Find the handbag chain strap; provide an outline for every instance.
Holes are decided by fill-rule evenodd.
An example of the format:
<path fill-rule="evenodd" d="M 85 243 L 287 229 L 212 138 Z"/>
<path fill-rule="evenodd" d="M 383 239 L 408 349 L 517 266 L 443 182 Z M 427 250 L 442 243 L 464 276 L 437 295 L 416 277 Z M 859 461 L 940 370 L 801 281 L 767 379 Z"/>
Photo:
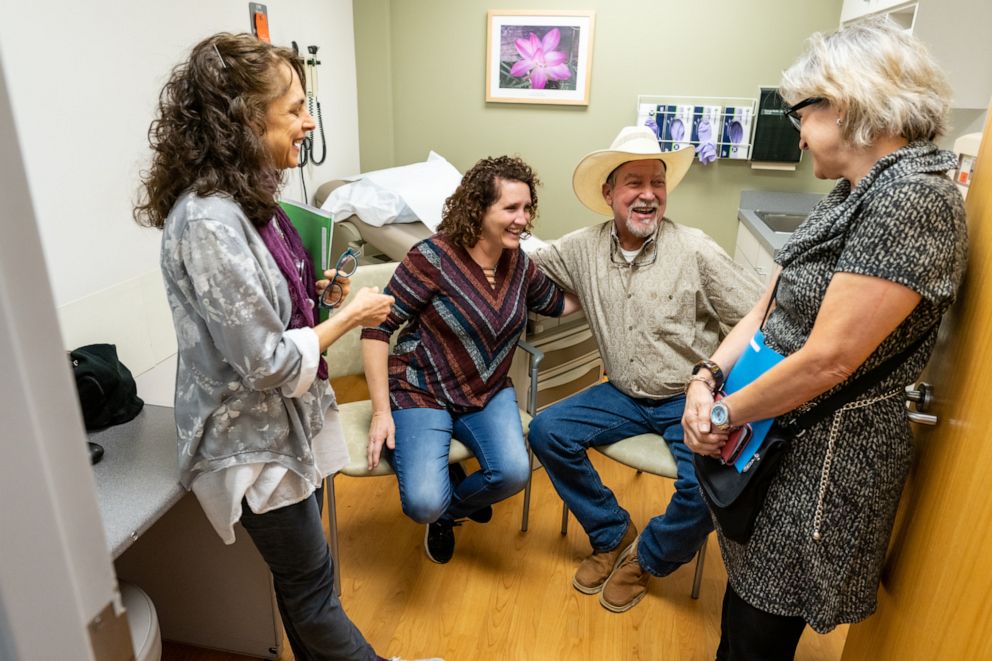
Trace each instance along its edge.
<path fill-rule="evenodd" d="M 814 541 L 819 542 L 822 538 L 822 530 L 823 512 L 827 488 L 833 459 L 833 454 L 839 429 L 840 417 L 833 419 L 830 429 L 827 450 L 821 472 L 820 481 L 818 489 L 817 504 L 813 520 L 813 530 L 812 537 Z M 839 408 L 840 412 L 866 407 L 876 403 L 900 395 L 899 389 L 897 388 L 886 393 L 861 401 L 851 401 Z"/>

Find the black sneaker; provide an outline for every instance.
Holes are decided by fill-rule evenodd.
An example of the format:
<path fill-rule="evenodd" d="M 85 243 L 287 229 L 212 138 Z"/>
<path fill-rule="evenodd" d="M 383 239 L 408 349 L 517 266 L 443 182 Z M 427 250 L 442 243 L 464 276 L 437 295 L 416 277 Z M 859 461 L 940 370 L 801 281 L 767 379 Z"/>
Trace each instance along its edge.
<path fill-rule="evenodd" d="M 425 536 L 425 550 L 429 558 L 435 563 L 442 564 L 448 563 L 453 556 L 455 541 L 453 527 L 460 525 L 456 522 L 440 520 L 433 523 L 427 524 Z"/>

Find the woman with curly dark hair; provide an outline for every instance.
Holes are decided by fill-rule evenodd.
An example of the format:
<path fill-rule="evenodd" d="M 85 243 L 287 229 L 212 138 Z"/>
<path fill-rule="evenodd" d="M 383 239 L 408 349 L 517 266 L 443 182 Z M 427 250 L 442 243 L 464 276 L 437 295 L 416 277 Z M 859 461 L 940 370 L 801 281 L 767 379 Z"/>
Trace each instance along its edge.
<path fill-rule="evenodd" d="M 404 514 L 427 527 L 424 547 L 431 561 L 444 564 L 452 558 L 455 543 L 453 529 L 465 516 L 483 524 L 492 518 L 491 505 L 523 489 L 531 472 L 514 391 L 507 376 L 517 340 L 523 330 L 529 309 L 553 317 L 576 311 L 579 304 L 542 273 L 520 247 L 521 235 L 529 229 L 537 208 L 537 178 L 529 166 L 518 158 L 502 156 L 480 160 L 466 173 L 454 194 L 446 200 L 438 233 L 414 246 L 398 267 L 386 290 L 397 300 L 384 324 L 362 330 L 365 369 L 373 407 L 368 450 L 369 469 L 377 466 L 384 451 L 397 475 Z M 480 470 L 467 476 L 457 464 L 449 471 L 447 458 L 453 434 L 469 447 L 480 462 Z M 403 326 L 392 355 L 388 355 L 388 339 Z"/>
<path fill-rule="evenodd" d="M 314 282 L 308 265 L 312 262 L 294 228 L 275 201 L 283 170 L 297 166 L 302 139 L 315 124 L 306 109 L 301 64 L 291 51 L 266 44 L 249 35 L 217 34 L 194 46 L 187 61 L 174 69 L 160 96 L 158 114 L 148 133 L 153 155 L 150 169 L 143 174 L 143 202 L 134 210 L 137 222 L 163 230 L 161 265 L 179 344 L 175 404 L 181 484 L 193 491 L 211 524 L 226 543 L 234 543 L 233 525 L 240 520 L 273 574 L 275 593 L 290 645 L 296 659 L 341 659 L 368 661 L 380 659 L 344 612 L 334 590 L 332 565 L 321 523 L 322 480 L 343 466 L 347 455 L 322 352 L 348 329 L 383 321 L 394 299 L 365 288 L 327 321 L 316 325 L 314 301 L 328 281 Z M 351 283 L 339 276 L 343 299 Z"/>

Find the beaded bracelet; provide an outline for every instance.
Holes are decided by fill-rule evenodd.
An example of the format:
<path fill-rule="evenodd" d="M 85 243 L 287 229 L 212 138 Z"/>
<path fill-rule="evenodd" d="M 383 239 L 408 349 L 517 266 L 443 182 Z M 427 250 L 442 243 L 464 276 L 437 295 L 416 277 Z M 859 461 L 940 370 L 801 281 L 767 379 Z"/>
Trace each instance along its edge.
<path fill-rule="evenodd" d="M 685 385 L 684 390 L 686 393 L 688 390 L 688 388 L 693 381 L 698 381 L 706 384 L 710 391 L 712 393 L 716 391 L 716 386 L 714 382 L 699 373 L 694 375 L 690 376 Z"/>

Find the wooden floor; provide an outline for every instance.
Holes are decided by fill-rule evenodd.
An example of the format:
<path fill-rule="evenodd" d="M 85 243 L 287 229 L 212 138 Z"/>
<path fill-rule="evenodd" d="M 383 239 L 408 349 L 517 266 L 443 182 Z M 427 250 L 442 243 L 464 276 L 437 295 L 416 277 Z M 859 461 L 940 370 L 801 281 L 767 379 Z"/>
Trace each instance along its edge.
<path fill-rule="evenodd" d="M 381 656 L 441 656 L 447 661 L 662 660 L 713 660 L 719 637 L 719 613 L 726 577 L 715 536 L 710 537 L 700 598 L 691 600 L 692 563 L 663 579 L 652 579 L 646 599 L 626 614 L 614 614 L 600 607 L 596 596 L 581 595 L 570 584 L 576 565 L 591 550 L 586 536 L 572 518 L 567 536 L 560 536 L 561 503 L 542 469 L 534 473 L 529 532 L 520 532 L 523 493 L 496 506 L 493 521 L 484 525 L 469 522 L 455 530 L 457 543 L 454 559 L 444 566 L 430 562 L 423 551 L 424 527 L 407 519 L 401 512 L 395 478 L 336 478 L 341 555 L 342 601 L 350 616 Z M 593 462 L 640 528 L 662 509 L 672 493 L 672 480 L 640 474 L 594 453 Z M 796 657 L 800 661 L 833 661 L 840 658 L 846 634 L 845 626 L 824 637 L 806 629 Z M 247 658 L 166 643 L 163 653 L 165 661 L 240 661 Z M 287 645 L 279 659 L 286 661 L 294 658 Z"/>

